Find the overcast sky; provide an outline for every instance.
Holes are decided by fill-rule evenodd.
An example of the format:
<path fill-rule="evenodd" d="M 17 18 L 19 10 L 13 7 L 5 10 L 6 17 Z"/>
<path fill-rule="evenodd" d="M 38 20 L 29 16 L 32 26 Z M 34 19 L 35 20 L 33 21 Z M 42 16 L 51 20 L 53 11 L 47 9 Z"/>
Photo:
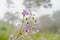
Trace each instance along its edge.
<path fill-rule="evenodd" d="M 60 8 L 60 0 L 52 0 L 51 2 L 53 5 L 54 6 L 50 9 L 51 8 L 47 9 L 46 9 L 42 7 L 40 8 L 39 13 L 35 13 L 37 18 L 39 15 L 52 14 L 52 11 L 55 10 L 59 10 Z M 13 12 L 19 11 L 20 13 L 24 8 L 22 4 L 23 0 L 12 0 L 14 3 L 14 7 L 16 8 L 13 8 L 9 9 Z M 0 20 L 2 18 L 4 13 L 9 10 L 7 8 L 6 6 L 7 6 L 6 0 L 0 0 Z M 38 16 L 37 17 L 37 15 L 38 15 Z"/>

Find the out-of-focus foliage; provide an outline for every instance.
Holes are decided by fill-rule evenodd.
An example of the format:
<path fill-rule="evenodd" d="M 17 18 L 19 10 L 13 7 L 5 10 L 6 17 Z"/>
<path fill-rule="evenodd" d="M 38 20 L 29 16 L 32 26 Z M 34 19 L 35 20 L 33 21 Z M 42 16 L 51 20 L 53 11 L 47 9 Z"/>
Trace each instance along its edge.
<path fill-rule="evenodd" d="M 4 19 L 6 19 L 8 23 L 12 22 L 12 25 L 14 25 L 14 22 L 19 19 L 19 16 L 15 14 L 10 12 L 6 12 L 4 15 Z"/>
<path fill-rule="evenodd" d="M 58 29 L 59 34 L 60 32 L 60 10 L 56 10 L 58 11 L 54 11 L 53 16 L 53 18 Z"/>
<path fill-rule="evenodd" d="M 57 20 L 55 21 L 60 20 L 59 16 L 60 18 L 60 10 L 58 10 L 53 12 L 53 16 L 54 20 Z"/>
<path fill-rule="evenodd" d="M 41 16 L 39 20 L 40 20 L 40 25 L 42 25 L 42 29 L 41 30 L 46 33 L 46 32 L 48 33 L 52 32 L 50 33 L 59 33 L 57 32 L 58 30 L 58 24 L 57 26 L 56 21 L 53 21 L 51 17 L 48 15 L 45 15 Z"/>
<path fill-rule="evenodd" d="M 43 32 L 47 32 L 56 33 L 60 33 L 60 10 L 56 10 L 58 11 L 54 11 L 52 17 L 52 18 L 48 16 L 50 15 L 45 15 L 41 16 L 39 20 L 40 20 L 40 25 L 42 25 L 43 30 L 42 28 Z"/>
<path fill-rule="evenodd" d="M 44 32 L 48 31 L 50 30 L 48 30 L 49 28 L 50 27 L 51 27 L 53 22 L 52 21 L 50 17 L 48 16 L 50 15 L 43 15 L 45 16 L 41 16 L 40 19 L 40 24 L 42 25 Z M 47 31 L 45 31 L 45 30 L 46 30 Z"/>
<path fill-rule="evenodd" d="M 24 0 L 23 4 L 24 4 L 26 8 L 30 10 L 31 9 L 36 10 L 34 9 L 38 8 L 43 5 L 43 7 L 47 8 L 52 6 L 53 5 L 49 2 L 52 0 Z"/>
<path fill-rule="evenodd" d="M 0 20 L 0 40 L 8 40 L 10 33 L 13 32 L 14 27 L 13 29 L 10 23 L 9 25 L 7 22 L 6 22 Z"/>
<path fill-rule="evenodd" d="M 15 4 L 11 1 L 13 0 L 6 0 L 8 9 L 11 5 L 11 4 Z"/>

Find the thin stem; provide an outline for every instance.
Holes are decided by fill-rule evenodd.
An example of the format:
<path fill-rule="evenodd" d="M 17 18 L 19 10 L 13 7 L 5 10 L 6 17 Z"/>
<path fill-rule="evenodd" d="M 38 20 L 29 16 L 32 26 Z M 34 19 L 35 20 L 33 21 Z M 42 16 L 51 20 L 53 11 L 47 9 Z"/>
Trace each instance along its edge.
<path fill-rule="evenodd" d="M 21 29 L 22 29 L 24 21 L 24 15 L 23 17 L 23 21 L 22 22 Z"/>
<path fill-rule="evenodd" d="M 19 37 L 23 26 L 24 21 L 24 17 L 23 15 L 23 19 L 21 27 L 17 36 L 17 39 Z"/>
<path fill-rule="evenodd" d="M 19 34 L 22 29 L 24 22 L 24 17 L 23 15 L 23 19 L 21 27 L 19 31 Z"/>

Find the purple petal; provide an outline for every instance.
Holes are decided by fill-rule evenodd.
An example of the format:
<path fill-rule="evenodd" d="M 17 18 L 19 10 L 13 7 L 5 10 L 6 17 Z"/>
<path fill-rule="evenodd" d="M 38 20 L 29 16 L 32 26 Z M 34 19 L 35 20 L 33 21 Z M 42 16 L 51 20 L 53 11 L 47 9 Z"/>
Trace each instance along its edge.
<path fill-rule="evenodd" d="M 23 28 L 23 30 L 30 30 L 30 27 L 25 25 Z"/>
<path fill-rule="evenodd" d="M 30 13 L 26 10 L 23 10 L 22 14 L 24 15 L 28 15 Z"/>

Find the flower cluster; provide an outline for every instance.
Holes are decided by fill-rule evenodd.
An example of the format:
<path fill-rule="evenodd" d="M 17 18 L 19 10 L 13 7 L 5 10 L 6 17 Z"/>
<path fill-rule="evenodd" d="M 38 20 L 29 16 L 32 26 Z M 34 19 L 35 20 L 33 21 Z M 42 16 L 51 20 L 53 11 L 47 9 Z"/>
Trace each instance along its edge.
<path fill-rule="evenodd" d="M 23 20 L 21 25 L 19 29 L 18 27 L 19 31 L 18 29 L 17 32 L 14 32 L 13 35 L 10 35 L 9 40 L 28 40 L 26 39 L 31 40 L 32 39 L 31 35 L 38 33 L 40 30 L 36 27 L 38 26 L 35 26 L 37 22 L 37 21 L 32 14 L 33 13 L 29 13 L 27 10 L 23 10 L 22 14 L 23 16 Z M 24 17 L 27 15 L 30 15 L 28 17 Z M 27 39 L 24 38 L 28 37 L 27 38 Z"/>

